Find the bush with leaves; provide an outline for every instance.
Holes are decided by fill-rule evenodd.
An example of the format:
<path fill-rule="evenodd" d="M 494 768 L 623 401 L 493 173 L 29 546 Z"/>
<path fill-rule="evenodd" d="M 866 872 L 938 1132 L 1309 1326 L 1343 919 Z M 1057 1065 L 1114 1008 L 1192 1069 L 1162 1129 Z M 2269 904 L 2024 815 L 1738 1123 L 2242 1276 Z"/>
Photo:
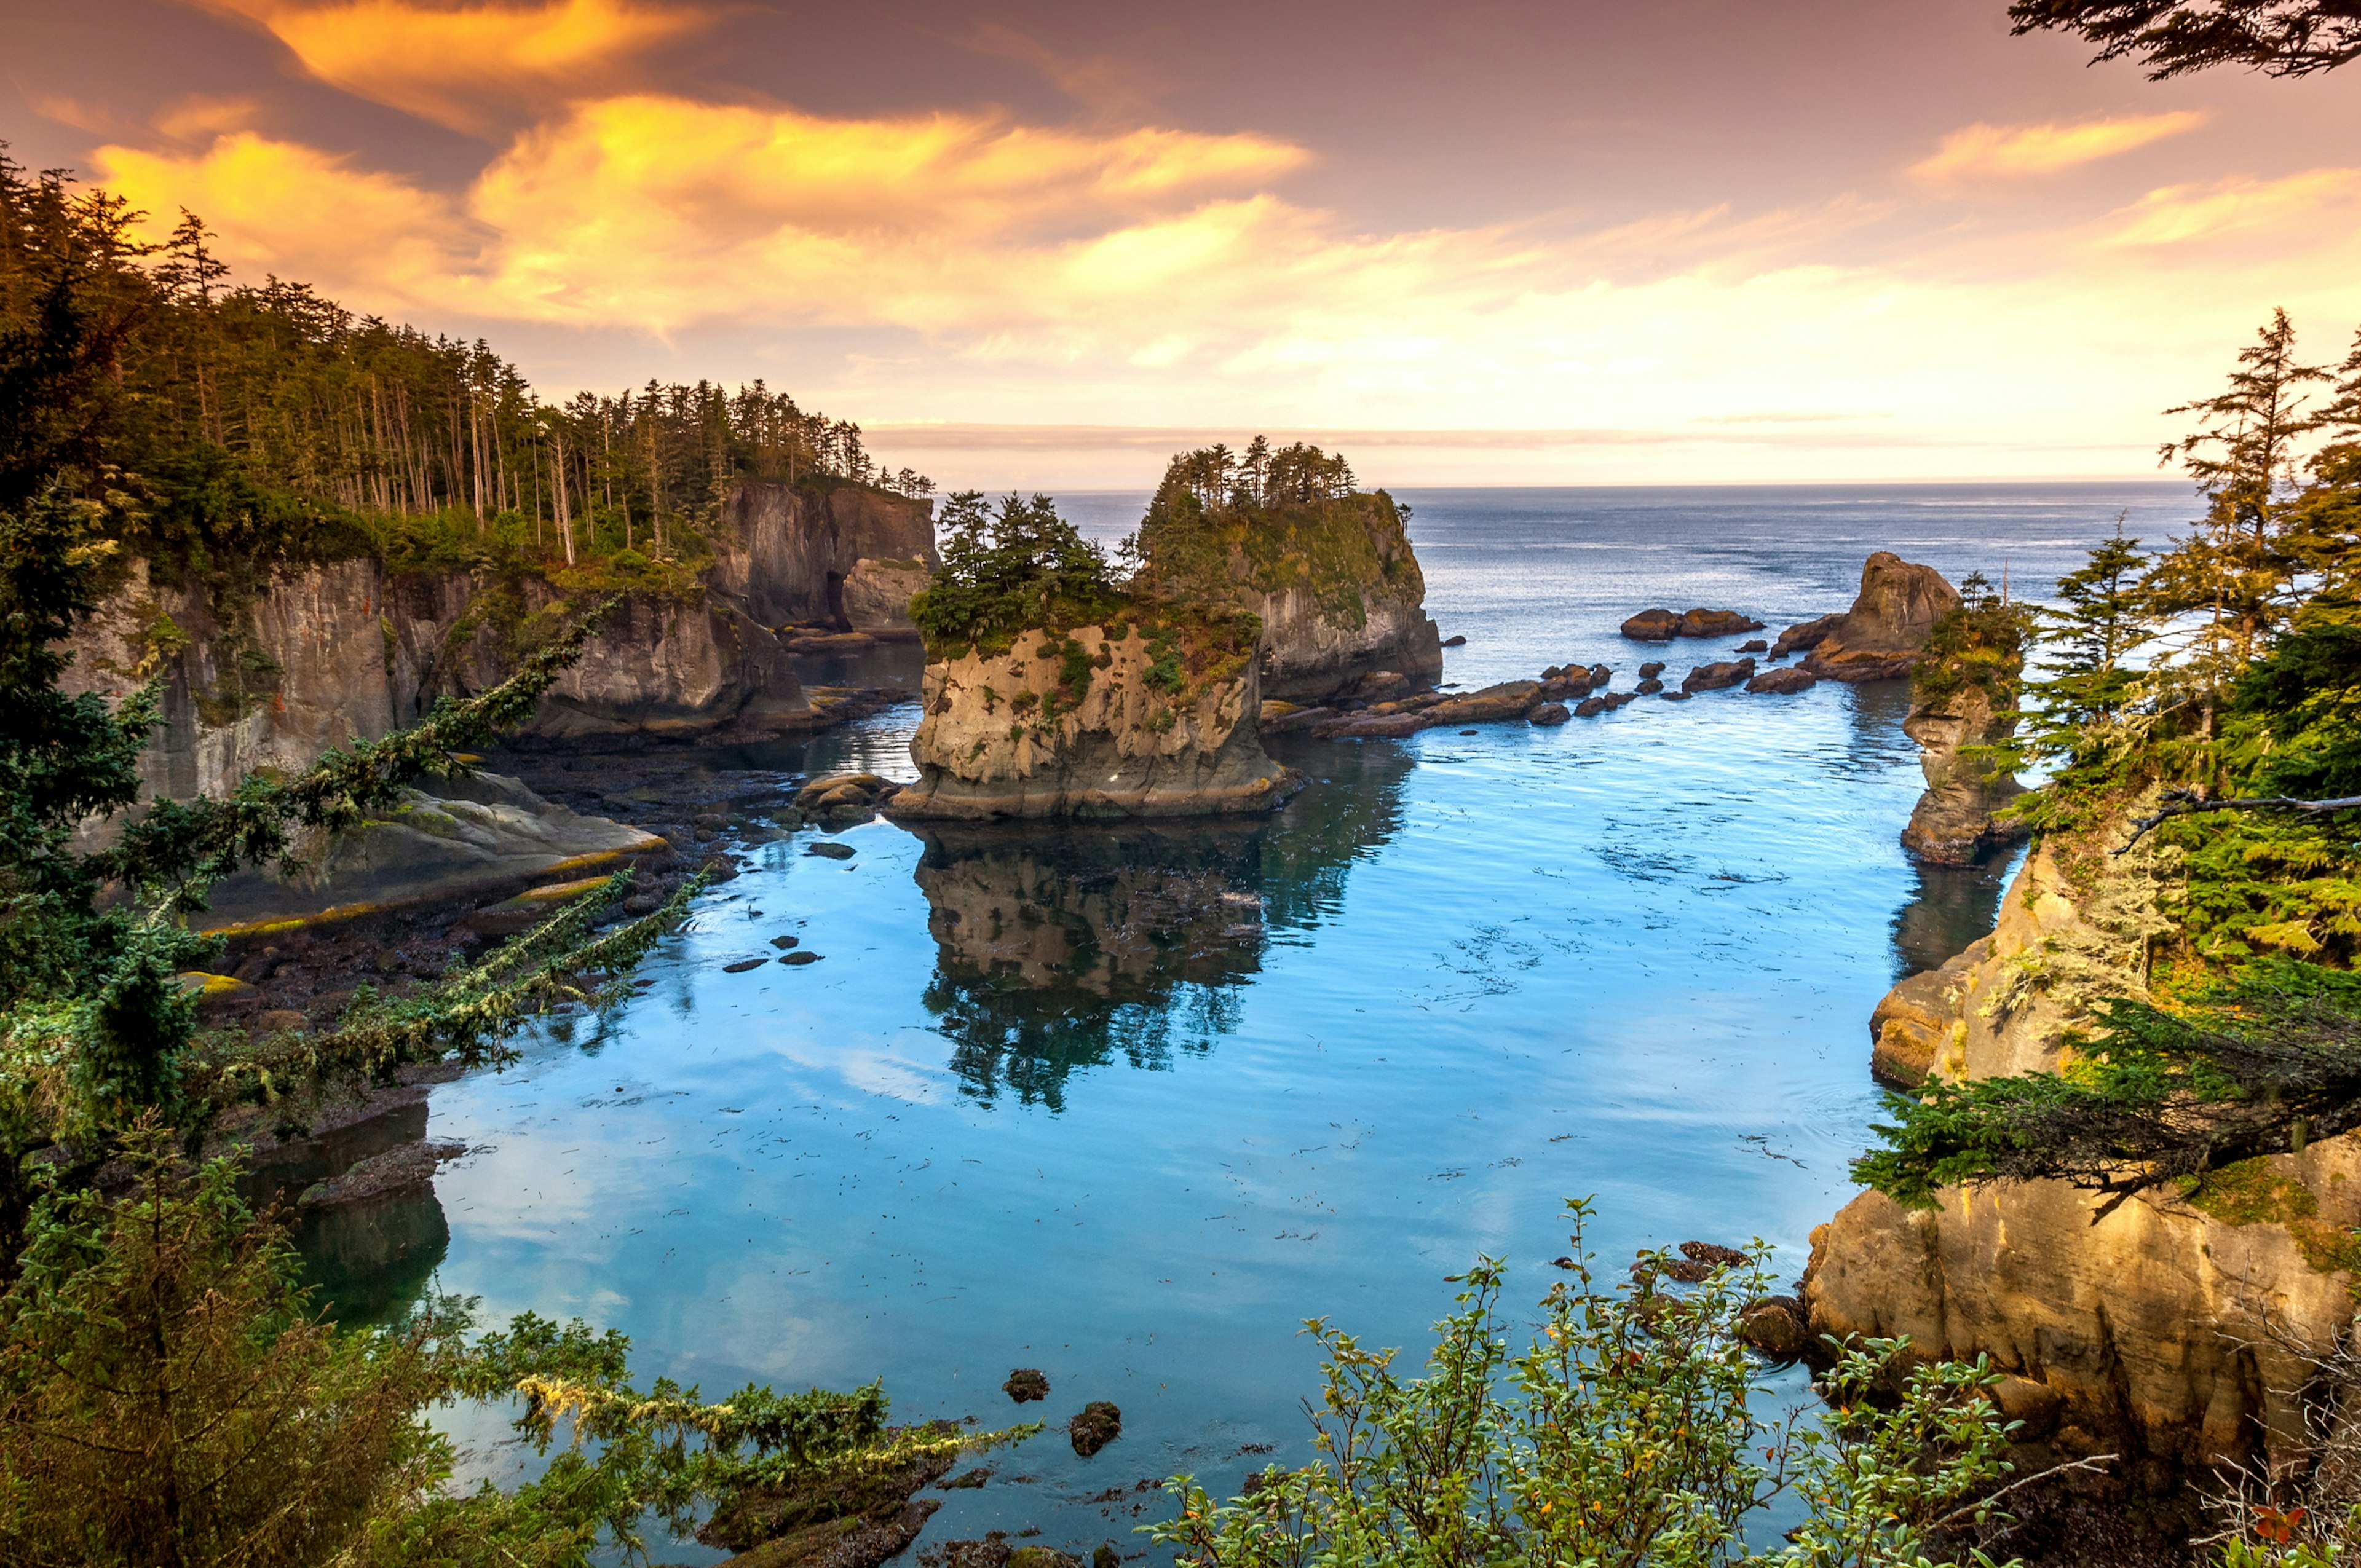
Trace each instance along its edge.
<path fill-rule="evenodd" d="M 1059 513 L 1050 497 L 1007 495 L 993 510 L 979 492 L 968 491 L 949 497 L 939 516 L 941 565 L 912 601 L 909 611 L 933 658 L 956 656 L 972 647 L 985 652 L 1004 652 L 1022 632 L 1104 624 L 1128 608 L 1101 550 Z"/>
<path fill-rule="evenodd" d="M 1975 1500 L 2007 1474 L 2008 1430 L 1984 1395 L 1995 1376 L 1983 1364 L 1926 1364 L 1894 1379 L 1905 1341 L 1873 1341 L 1845 1350 L 1821 1386 L 1836 1407 L 1827 1420 L 1759 1415 L 1759 1364 L 1736 1332 L 1741 1310 L 1768 1288 L 1760 1253 L 1744 1267 L 1719 1269 L 1689 1294 L 1673 1293 L 1644 1258 L 1634 1281 L 1610 1291 L 1598 1284 L 1582 1238 L 1590 1206 L 1576 1200 L 1573 1277 L 1550 1288 L 1531 1345 L 1519 1351 L 1500 1309 L 1503 1266 L 1488 1257 L 1466 1275 L 1421 1378 L 1401 1376 L 1393 1351 L 1372 1351 L 1320 1319 L 1307 1325 L 1328 1353 L 1314 1420 L 1315 1462 L 1298 1469 L 1267 1468 L 1242 1497 L 1219 1502 L 1185 1475 L 1167 1484 L 1180 1510 L 1151 1533 L 1195 1568 L 1574 1563 L 1679 1568 L 1746 1563 L 1865 1567 L 1920 1563 L 1935 1531 L 1968 1526 L 1987 1513 Z M 1785 1546 L 1759 1553 L 1746 1541 L 1746 1525 L 1791 1492 L 1808 1510 Z M 1898 1379 L 1899 1400 L 1878 1397 Z"/>

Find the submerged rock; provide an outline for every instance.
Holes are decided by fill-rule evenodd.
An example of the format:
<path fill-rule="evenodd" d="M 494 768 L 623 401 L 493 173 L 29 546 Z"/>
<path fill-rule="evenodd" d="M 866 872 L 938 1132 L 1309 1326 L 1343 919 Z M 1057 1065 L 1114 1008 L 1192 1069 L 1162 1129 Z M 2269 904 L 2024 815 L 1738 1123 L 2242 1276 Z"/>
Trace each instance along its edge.
<path fill-rule="evenodd" d="M 1121 1411 L 1115 1404 L 1106 1401 L 1092 1401 L 1070 1421 L 1068 1428 L 1071 1445 L 1077 1454 L 1085 1458 L 1092 1457 L 1121 1435 L 1122 1424 Z"/>
<path fill-rule="evenodd" d="M 1441 641 L 1440 646 L 1444 648 L 1454 648 L 1466 645 L 1467 638 L 1463 634 L 1456 634 Z"/>
<path fill-rule="evenodd" d="M 1801 1299 L 1788 1296 L 1763 1296 L 1743 1305 L 1736 1326 L 1739 1337 L 1752 1347 L 1774 1357 L 1789 1360 L 1802 1355 L 1814 1345 L 1807 1311 Z"/>
<path fill-rule="evenodd" d="M 1633 689 L 1643 695 L 1653 695 L 1662 692 L 1664 688 L 1663 681 L 1653 676 L 1649 676 L 1639 681 Z"/>
<path fill-rule="evenodd" d="M 748 971 L 764 967 L 770 961 L 757 958 L 735 961 L 722 966 L 724 973 L 737 973 Z"/>
<path fill-rule="evenodd" d="M 822 839 L 813 841 L 807 845 L 805 853 L 809 856 L 837 860 L 849 860 L 855 857 L 856 851 L 854 846 L 838 840 Z"/>
<path fill-rule="evenodd" d="M 791 967 L 801 967 L 821 961 L 823 956 L 807 949 L 801 949 L 782 954 L 776 960 L 780 964 Z"/>
<path fill-rule="evenodd" d="M 1015 1402 L 1022 1403 L 1045 1399 L 1050 1391 L 1050 1386 L 1044 1373 L 1035 1368 L 1014 1369 L 1003 1385 L 1004 1390 Z"/>

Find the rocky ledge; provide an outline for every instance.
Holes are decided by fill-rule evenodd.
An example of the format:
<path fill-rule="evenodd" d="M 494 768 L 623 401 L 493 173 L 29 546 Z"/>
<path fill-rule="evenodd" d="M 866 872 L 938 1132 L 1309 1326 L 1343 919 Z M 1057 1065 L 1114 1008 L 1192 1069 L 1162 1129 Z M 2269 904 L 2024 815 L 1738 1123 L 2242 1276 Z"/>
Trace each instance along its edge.
<path fill-rule="evenodd" d="M 2025 792 L 2012 774 L 1995 768 L 1986 757 L 1965 753 L 2008 739 L 2015 731 L 2015 718 L 1994 714 L 1990 698 L 1981 688 L 1970 687 L 1939 703 L 1923 703 L 1914 707 L 1903 724 L 1905 734 L 1919 743 L 1926 788 L 1900 838 L 1904 846 L 1923 860 L 1938 864 L 1967 865 L 1995 847 L 2025 838 L 2026 829 L 1993 815 Z"/>
<path fill-rule="evenodd" d="M 1257 730 L 1260 702 L 1254 649 L 1224 635 L 1129 623 L 1115 631 L 1102 626 L 1023 632 L 1001 653 L 973 649 L 928 664 L 922 693 L 923 717 L 910 749 L 921 778 L 884 804 L 896 819 L 969 820 L 1033 817 L 1137 817 L 1205 816 L 1273 809 L 1302 781 L 1265 753 Z"/>

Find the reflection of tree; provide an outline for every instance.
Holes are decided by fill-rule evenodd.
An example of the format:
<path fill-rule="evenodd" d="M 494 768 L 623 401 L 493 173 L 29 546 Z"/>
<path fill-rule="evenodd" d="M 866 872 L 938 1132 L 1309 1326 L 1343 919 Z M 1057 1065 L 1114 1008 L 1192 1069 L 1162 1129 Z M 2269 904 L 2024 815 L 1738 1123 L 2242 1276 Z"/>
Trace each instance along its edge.
<path fill-rule="evenodd" d="M 384 1322 L 400 1315 L 421 1298 L 448 1249 L 451 1234 L 434 1187 L 422 1184 L 361 1201 L 304 1212 L 291 1237 L 303 1264 L 305 1279 L 318 1291 L 314 1301 L 346 1329 Z"/>
<path fill-rule="evenodd" d="M 1411 763 L 1396 747 L 1323 743 L 1294 762 L 1319 780 L 1278 817 L 1213 823 L 929 829 L 916 879 L 930 903 L 929 927 L 939 945 L 938 970 L 924 1000 L 950 1040 L 965 1092 L 990 1101 L 1005 1091 L 1060 1110 L 1065 1081 L 1073 1070 L 1123 1058 L 1137 1068 L 1163 1068 L 1178 1053 L 1208 1051 L 1214 1038 L 1235 1029 L 1241 985 L 1259 970 L 1267 925 L 1307 927 L 1340 905 L 1345 868 L 1399 828 L 1400 783 Z"/>
<path fill-rule="evenodd" d="M 1235 1027 L 1235 983 L 1257 970 L 1264 940 L 1258 842 L 1268 825 L 1076 827 L 1051 833 L 1011 828 L 929 830 L 917 878 L 930 905 L 929 927 L 939 946 L 938 972 L 925 1000 L 954 1044 L 953 1062 L 971 1093 L 989 1100 L 1009 1087 L 1023 1100 L 1061 1107 L 1063 1080 L 1074 1068 L 1105 1063 L 1119 1053 L 1141 1068 L 1165 1065 L 1175 1049 L 1203 1051 L 1213 1036 Z"/>
<path fill-rule="evenodd" d="M 1301 770 L 1315 781 L 1284 809 L 1265 839 L 1261 863 L 1267 919 L 1275 929 L 1308 928 L 1341 909 L 1347 871 L 1353 862 L 1369 856 L 1401 830 L 1403 784 L 1415 762 L 1404 749 L 1389 742 L 1343 742 L 1275 737 L 1266 744 L 1277 760 Z"/>

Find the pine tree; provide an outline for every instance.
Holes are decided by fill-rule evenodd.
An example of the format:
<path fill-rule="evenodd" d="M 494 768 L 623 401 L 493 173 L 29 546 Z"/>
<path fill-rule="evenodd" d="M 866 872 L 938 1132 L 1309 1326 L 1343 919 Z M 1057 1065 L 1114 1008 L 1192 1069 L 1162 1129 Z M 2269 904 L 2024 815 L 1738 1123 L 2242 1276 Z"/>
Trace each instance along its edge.
<path fill-rule="evenodd" d="M 2036 611 L 2049 634 L 2041 642 L 2040 675 L 2026 684 L 2026 710 L 2021 721 L 2021 744 L 2027 758 L 2057 763 L 2063 772 L 2089 774 L 2120 754 L 2133 732 L 2126 722 L 2142 689 L 2142 673 L 2126 661 L 2155 634 L 2156 625 L 2141 580 L 2150 563 L 2137 538 L 2125 536 L 2120 515 L 2114 535 L 2092 550 L 2082 566 L 2059 577 L 2055 592 L 2062 606 Z"/>

